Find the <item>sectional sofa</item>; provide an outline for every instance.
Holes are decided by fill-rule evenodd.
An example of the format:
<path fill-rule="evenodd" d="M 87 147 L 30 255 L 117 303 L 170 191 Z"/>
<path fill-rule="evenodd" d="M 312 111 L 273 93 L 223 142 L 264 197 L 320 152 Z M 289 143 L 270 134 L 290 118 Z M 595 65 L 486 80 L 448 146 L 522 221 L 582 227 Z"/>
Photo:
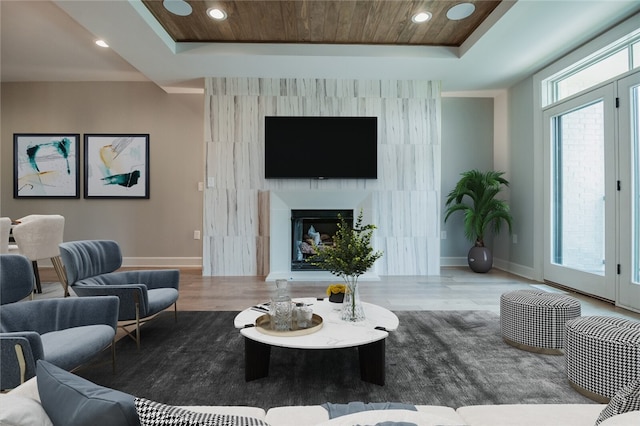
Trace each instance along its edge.
<path fill-rule="evenodd" d="M 414 424 L 420 426 L 594 426 L 607 404 L 558 404 L 484 405 L 453 408 L 442 406 L 417 405 L 415 411 L 390 406 L 385 409 L 372 410 L 368 404 L 354 402 L 354 406 L 369 406 L 365 411 L 342 409 L 344 415 L 332 419 L 326 406 L 287 406 L 271 408 L 266 411 L 261 408 L 241 406 L 205 406 L 171 407 L 157 403 L 153 406 L 143 405 L 148 402 L 118 391 L 99 386 L 45 362 L 38 361 L 38 375 L 6 394 L 0 395 L 0 425 L 56 426 L 61 425 L 125 426 L 136 424 L 141 408 L 146 415 L 154 415 L 163 409 L 175 415 L 172 422 L 162 422 L 157 416 L 149 424 L 201 424 L 196 422 L 190 423 L 175 423 L 175 416 L 189 415 L 198 417 L 197 413 L 219 414 L 220 424 L 288 426 L 339 425 L 373 425 L 385 422 L 385 426 Z M 607 418 L 598 426 L 640 426 L 640 411 L 633 411 Z M 212 426 L 219 423 L 201 423 Z"/>

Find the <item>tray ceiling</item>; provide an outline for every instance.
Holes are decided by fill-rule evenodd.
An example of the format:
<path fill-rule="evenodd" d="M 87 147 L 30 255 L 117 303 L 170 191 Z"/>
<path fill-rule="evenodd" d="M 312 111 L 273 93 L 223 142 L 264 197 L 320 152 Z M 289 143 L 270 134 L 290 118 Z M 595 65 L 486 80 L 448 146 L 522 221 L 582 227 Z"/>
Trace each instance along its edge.
<path fill-rule="evenodd" d="M 459 47 L 502 1 L 466 0 L 465 3 L 473 4 L 475 11 L 467 18 L 455 20 L 447 18 L 447 12 L 462 1 L 441 0 L 421 1 L 381 0 L 309 0 L 257 1 L 243 0 L 221 1 L 189 1 L 192 11 L 188 16 L 179 16 L 165 9 L 163 0 L 142 0 L 144 4 L 175 42 L 287 43 L 333 44 L 402 45 L 445 46 Z M 207 9 L 214 6 L 226 12 L 227 18 L 222 21 L 215 21 L 207 16 Z M 411 16 L 422 11 L 431 13 L 432 17 L 428 22 L 414 23 Z M 169 0 L 177 3 L 184 5 L 181 0 Z"/>

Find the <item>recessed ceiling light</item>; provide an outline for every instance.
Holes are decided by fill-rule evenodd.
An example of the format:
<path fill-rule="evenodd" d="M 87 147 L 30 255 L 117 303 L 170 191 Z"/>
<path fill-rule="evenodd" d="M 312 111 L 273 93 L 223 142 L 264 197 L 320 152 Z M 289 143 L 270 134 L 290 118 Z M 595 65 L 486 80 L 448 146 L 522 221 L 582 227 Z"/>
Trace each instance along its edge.
<path fill-rule="evenodd" d="M 475 10 L 475 5 L 471 3 L 461 3 L 449 9 L 446 16 L 450 20 L 461 20 L 466 18 L 470 16 Z"/>
<path fill-rule="evenodd" d="M 165 9 L 172 13 L 176 15 L 183 16 L 189 16 L 192 12 L 192 8 L 186 1 L 182 0 L 163 0 L 163 5 Z"/>
<path fill-rule="evenodd" d="M 221 21 L 226 19 L 227 17 L 227 13 L 222 10 L 218 8 L 211 8 L 207 10 L 207 14 L 213 19 Z"/>
<path fill-rule="evenodd" d="M 104 48 L 108 48 L 109 46 L 104 40 L 98 39 L 100 40 L 96 40 L 95 43 L 97 45 Z"/>
<path fill-rule="evenodd" d="M 432 15 L 431 13 L 427 12 L 421 12 L 414 14 L 412 17 L 412 21 L 415 23 L 420 23 L 425 22 L 431 19 Z"/>

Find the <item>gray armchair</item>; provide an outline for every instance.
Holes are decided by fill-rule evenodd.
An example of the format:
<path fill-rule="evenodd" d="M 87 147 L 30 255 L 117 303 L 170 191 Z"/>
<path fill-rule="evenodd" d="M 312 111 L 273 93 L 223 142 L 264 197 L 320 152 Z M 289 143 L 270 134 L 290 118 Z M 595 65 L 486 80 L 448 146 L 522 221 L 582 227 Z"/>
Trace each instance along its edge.
<path fill-rule="evenodd" d="M 115 348 L 113 344 L 117 329 L 117 320 L 119 301 L 118 297 L 66 298 L 46 299 L 34 301 L 20 301 L 34 289 L 34 277 L 31 262 L 23 255 L 0 255 L 0 291 L 2 307 L 0 309 L 0 389 L 11 389 L 35 375 L 35 368 L 37 359 L 43 359 L 66 370 L 72 370 L 82 365 L 111 345 L 112 351 L 112 361 L 115 362 Z"/>
<path fill-rule="evenodd" d="M 122 266 L 122 254 L 117 242 L 109 240 L 85 240 L 66 242 L 59 245 L 61 257 L 65 268 L 68 282 L 78 296 L 114 295 L 120 298 L 119 318 L 120 326 L 136 343 L 140 348 L 140 324 L 174 304 L 174 315 L 177 322 L 177 305 L 180 271 L 176 269 L 146 270 L 132 270 L 116 271 Z M 135 326 L 135 335 L 126 328 Z"/>

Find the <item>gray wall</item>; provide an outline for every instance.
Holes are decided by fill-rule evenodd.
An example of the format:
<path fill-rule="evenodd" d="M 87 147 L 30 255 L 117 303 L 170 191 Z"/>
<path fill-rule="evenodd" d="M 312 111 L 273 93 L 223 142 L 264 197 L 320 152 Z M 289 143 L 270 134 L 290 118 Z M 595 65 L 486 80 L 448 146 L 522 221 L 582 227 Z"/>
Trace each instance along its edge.
<path fill-rule="evenodd" d="M 442 156 L 441 179 L 442 183 L 441 204 L 443 213 L 448 193 L 453 189 L 460 178 L 460 173 L 472 169 L 493 170 L 493 143 L 494 103 L 493 98 L 470 98 L 442 97 Z M 472 243 L 465 238 L 462 223 L 462 214 L 456 213 L 450 217 L 446 223 L 442 222 L 441 230 L 446 232 L 447 238 L 441 241 L 441 254 L 443 266 L 460 263 L 458 259 L 446 259 L 463 257 L 465 260 Z M 487 238 L 487 245 L 491 248 L 491 238 Z"/>
<path fill-rule="evenodd" d="M 204 95 L 169 95 L 151 83 L 5 83 L 1 84 L 0 215 L 16 218 L 32 213 L 62 214 L 66 217 L 65 240 L 112 238 L 122 243 L 124 256 L 139 264 L 152 263 L 155 257 L 168 262 L 199 265 L 203 241 L 193 240 L 193 230 L 200 229 L 206 234 L 202 224 L 203 193 L 197 191 L 197 182 L 204 180 Z M 13 200 L 13 134 L 22 132 L 135 133 L 150 133 L 151 173 L 151 198 L 147 200 L 60 200 L 51 199 Z M 446 98 L 442 99 L 441 206 L 462 171 L 475 167 L 491 168 L 493 159 L 493 100 L 489 98 Z M 519 242 L 511 248 L 511 261 L 529 267 L 533 267 L 533 215 L 533 198 L 532 95 L 533 91 L 531 78 L 509 90 L 512 147 L 511 194 L 515 231 L 519 236 Z M 441 258 L 466 257 L 469 245 L 456 221 L 452 219 L 441 228 L 447 231 L 448 238 L 440 242 Z"/>
<path fill-rule="evenodd" d="M 534 216 L 543 214 L 543 204 L 537 205 L 534 201 L 534 183 L 536 179 L 543 180 L 542 170 L 536 170 L 534 162 L 534 110 L 533 93 L 534 87 L 532 78 L 528 78 L 509 89 L 509 125 L 511 158 L 510 205 L 513 217 L 514 232 L 518 237 L 517 244 L 511 244 L 509 261 L 515 267 L 534 268 L 534 232 L 542 233 L 542 229 L 535 231 L 534 226 Z M 533 271 L 515 270 L 520 274 L 533 277 Z"/>
<path fill-rule="evenodd" d="M 15 218 L 34 213 L 47 214 L 62 214 L 66 219 L 64 239 L 68 241 L 84 239 L 115 239 L 120 243 L 125 257 L 136 258 L 136 264 L 153 264 L 157 260 L 140 258 L 165 258 L 160 262 L 199 265 L 202 251 L 201 241 L 193 239 L 193 230 L 202 230 L 202 195 L 197 185 L 204 177 L 203 135 L 204 131 L 204 106 L 203 95 L 168 94 L 152 83 L 3 83 L 1 87 L 0 215 Z M 57 132 L 86 133 L 150 133 L 150 200 L 105 199 L 13 199 L 13 133 L 41 133 Z M 84 188 L 81 181 L 81 197 Z M 81 180 L 83 175 L 81 160 Z"/>

